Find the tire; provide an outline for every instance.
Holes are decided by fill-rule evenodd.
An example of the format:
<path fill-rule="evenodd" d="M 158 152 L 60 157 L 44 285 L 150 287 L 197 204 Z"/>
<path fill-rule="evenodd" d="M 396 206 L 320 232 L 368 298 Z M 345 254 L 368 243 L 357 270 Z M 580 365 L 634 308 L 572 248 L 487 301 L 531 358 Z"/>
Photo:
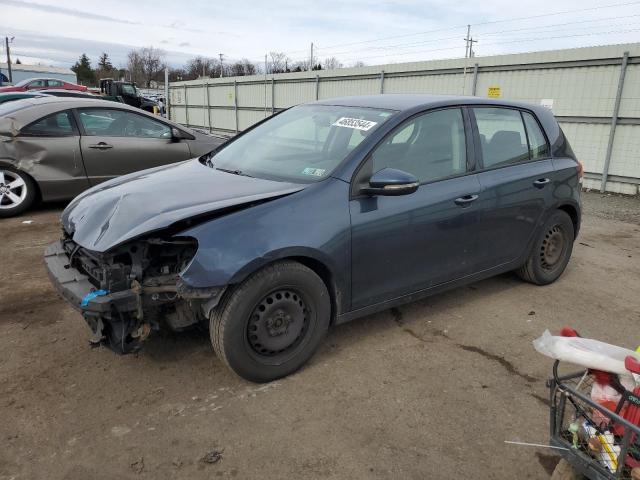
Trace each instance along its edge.
<path fill-rule="evenodd" d="M 302 264 L 292 261 L 283 261 L 268 266 L 254 274 L 225 295 L 211 315 L 210 322 L 210 337 L 216 354 L 231 370 L 244 379 L 255 382 L 268 382 L 295 372 L 310 359 L 327 333 L 330 321 L 331 305 L 329 294 L 323 281 L 316 273 Z"/>
<path fill-rule="evenodd" d="M 515 272 L 524 280 L 539 285 L 549 284 L 557 280 L 564 271 L 570 259 L 574 241 L 574 228 L 572 220 L 566 212 L 557 209 L 545 222 L 524 265 Z"/>
<path fill-rule="evenodd" d="M 0 217 L 12 217 L 20 214 L 29 209 L 35 201 L 37 196 L 37 188 L 31 177 L 20 171 L 10 167 L 0 166 Z"/>
<path fill-rule="evenodd" d="M 563 458 L 559 462 L 553 472 L 551 476 L 551 480 L 582 480 L 583 476 L 577 473 L 569 463 Z"/>

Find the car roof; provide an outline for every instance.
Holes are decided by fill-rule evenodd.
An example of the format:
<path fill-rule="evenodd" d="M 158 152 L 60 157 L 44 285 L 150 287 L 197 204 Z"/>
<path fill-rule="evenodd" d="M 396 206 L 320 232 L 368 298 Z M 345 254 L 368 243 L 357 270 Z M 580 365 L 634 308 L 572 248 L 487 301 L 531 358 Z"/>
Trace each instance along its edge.
<path fill-rule="evenodd" d="M 348 106 L 400 111 L 425 109 L 450 105 L 459 105 L 476 104 L 518 107 L 522 108 L 537 109 L 538 106 L 520 102 L 516 102 L 496 100 L 479 97 L 459 95 L 411 94 L 378 94 L 374 95 L 351 96 L 334 98 L 312 102 L 309 104 L 323 105 Z"/>

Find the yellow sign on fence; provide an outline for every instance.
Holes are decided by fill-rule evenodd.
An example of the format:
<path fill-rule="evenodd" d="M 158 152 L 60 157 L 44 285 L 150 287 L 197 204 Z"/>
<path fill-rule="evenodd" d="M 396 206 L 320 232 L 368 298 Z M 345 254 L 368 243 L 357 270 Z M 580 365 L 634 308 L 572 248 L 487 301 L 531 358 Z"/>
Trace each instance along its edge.
<path fill-rule="evenodd" d="M 488 89 L 487 96 L 490 98 L 500 98 L 501 96 L 501 87 L 497 86 L 489 86 Z"/>

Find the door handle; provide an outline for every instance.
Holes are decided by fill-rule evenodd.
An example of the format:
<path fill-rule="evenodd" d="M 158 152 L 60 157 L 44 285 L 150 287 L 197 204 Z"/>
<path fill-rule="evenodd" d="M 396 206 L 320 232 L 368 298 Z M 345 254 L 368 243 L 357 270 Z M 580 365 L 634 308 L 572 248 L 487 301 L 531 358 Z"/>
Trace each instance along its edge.
<path fill-rule="evenodd" d="M 460 206 L 465 207 L 469 205 L 473 202 L 479 198 L 479 196 L 477 195 L 465 195 L 454 200 L 454 203 Z"/>
<path fill-rule="evenodd" d="M 89 145 L 89 148 L 103 150 L 113 148 L 113 146 L 104 142 L 100 142 L 97 144 Z"/>
<path fill-rule="evenodd" d="M 534 186 L 538 188 L 542 188 L 551 181 L 550 180 L 549 178 L 542 178 L 535 180 L 533 183 Z"/>

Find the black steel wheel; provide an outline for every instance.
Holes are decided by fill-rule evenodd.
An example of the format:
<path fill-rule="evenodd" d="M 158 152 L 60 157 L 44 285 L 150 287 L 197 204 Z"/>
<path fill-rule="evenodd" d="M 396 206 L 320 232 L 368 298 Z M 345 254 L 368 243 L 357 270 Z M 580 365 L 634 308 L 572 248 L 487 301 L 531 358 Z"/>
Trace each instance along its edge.
<path fill-rule="evenodd" d="M 538 237 L 535 241 L 531 252 L 525 263 L 517 272 L 520 277 L 527 281 L 540 285 L 552 283 L 563 273 L 570 259 L 574 240 L 574 228 L 572 220 L 566 212 L 557 209 L 549 217 L 539 231 Z"/>
<path fill-rule="evenodd" d="M 555 224 L 545 233 L 540 250 L 540 262 L 543 269 L 547 271 L 551 271 L 561 262 L 566 251 L 567 235 L 561 224 Z"/>
<path fill-rule="evenodd" d="M 210 337 L 217 356 L 239 376 L 254 382 L 267 382 L 290 374 L 302 367 L 313 354 L 326 334 L 330 322 L 331 304 L 327 287 L 319 276 L 305 265 L 292 261 L 283 261 L 268 266 L 257 272 L 226 294 L 212 314 L 210 321 Z"/>
<path fill-rule="evenodd" d="M 250 317 L 247 327 L 247 338 L 254 354 L 271 358 L 281 355 L 286 355 L 297 347 L 308 330 L 310 313 L 302 295 L 297 290 L 286 288 L 276 290 L 265 296 L 256 307 Z"/>

